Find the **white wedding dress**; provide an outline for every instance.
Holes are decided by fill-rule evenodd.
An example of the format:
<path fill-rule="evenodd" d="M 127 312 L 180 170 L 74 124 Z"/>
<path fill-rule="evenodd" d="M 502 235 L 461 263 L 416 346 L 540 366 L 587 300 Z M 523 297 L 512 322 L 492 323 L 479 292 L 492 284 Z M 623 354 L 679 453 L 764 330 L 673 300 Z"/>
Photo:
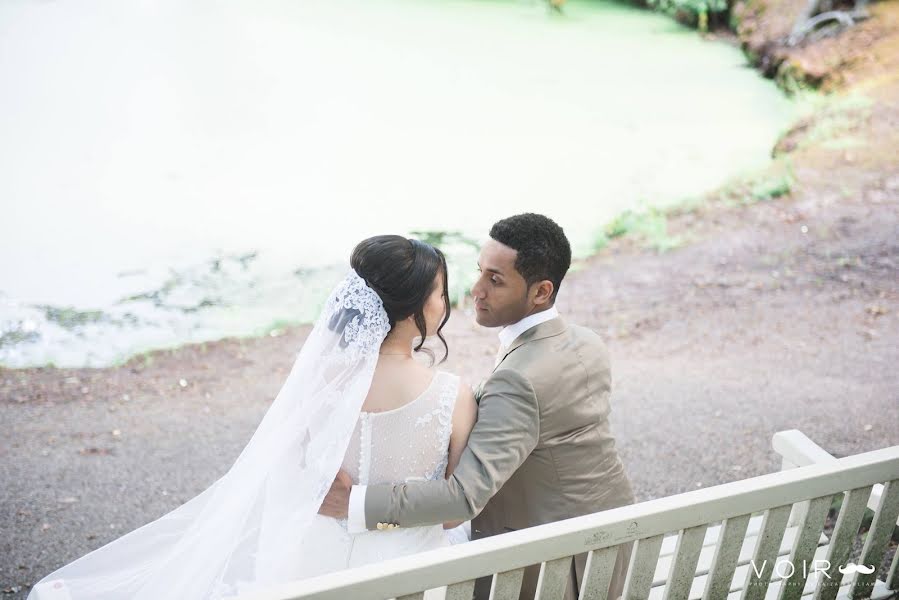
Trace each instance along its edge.
<path fill-rule="evenodd" d="M 438 370 L 426 390 L 414 400 L 398 408 L 382 412 L 362 412 L 356 424 L 341 467 L 351 475 L 354 484 L 372 485 L 444 478 L 447 465 L 452 413 L 459 390 L 459 376 Z M 368 531 L 356 534 L 347 532 L 346 521 L 316 515 L 304 543 L 309 545 L 309 551 L 301 554 L 309 559 L 299 566 L 298 577 L 304 578 L 416 553 L 449 545 L 452 541 L 465 541 L 461 526 L 450 533 L 440 525 Z"/>
<path fill-rule="evenodd" d="M 459 377 L 438 370 L 428 388 L 411 403 L 384 413 L 361 412 L 377 365 L 381 346 L 391 327 L 381 299 L 352 268 L 332 291 L 314 327 L 300 349 L 289 376 L 247 444 L 229 470 L 204 491 L 168 513 L 53 571 L 34 585 L 28 600 L 156 600 L 175 596 L 180 600 L 216 600 L 338 570 L 449 545 L 451 536 L 462 542 L 467 537 L 458 530 L 447 534 L 440 525 L 348 534 L 346 523 L 318 515 L 318 511 L 341 465 L 361 484 L 396 483 L 418 478 L 439 479 L 445 475 L 453 409 L 459 386 Z"/>

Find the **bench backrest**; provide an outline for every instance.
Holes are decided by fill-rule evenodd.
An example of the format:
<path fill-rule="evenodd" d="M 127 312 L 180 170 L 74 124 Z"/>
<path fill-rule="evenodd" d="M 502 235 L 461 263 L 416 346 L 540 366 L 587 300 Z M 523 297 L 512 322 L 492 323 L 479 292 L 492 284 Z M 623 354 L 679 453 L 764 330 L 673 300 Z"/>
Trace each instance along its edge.
<path fill-rule="evenodd" d="M 780 572 L 781 584 L 777 600 L 798 600 L 806 588 L 816 580 L 813 597 L 830 600 L 842 589 L 856 599 L 870 597 L 876 573 L 842 573 L 874 485 L 884 484 L 859 563 L 880 566 L 899 513 L 899 445 L 865 453 L 679 494 L 372 565 L 287 584 L 263 592 L 242 596 L 240 600 L 345 599 L 423 598 L 423 590 L 448 585 L 446 599 L 471 599 L 475 578 L 493 575 L 493 598 L 517 600 L 524 567 L 542 563 L 537 597 L 543 600 L 563 597 L 573 555 L 589 553 L 579 598 L 604 599 L 619 545 L 634 541 L 622 600 L 648 600 L 665 534 L 677 534 L 677 545 L 672 558 L 662 600 L 688 600 L 699 556 L 709 525 L 721 523 L 701 597 L 710 600 L 761 600 L 766 596 L 793 506 L 802 502 L 802 517 L 790 546 L 789 561 L 795 568 L 793 573 Z M 761 512 L 763 518 L 744 583 L 733 593 L 732 582 L 750 518 Z M 835 498 L 843 497 L 836 526 L 825 549 L 830 568 L 812 562 L 820 556 L 819 541 L 826 517 Z M 897 559 L 893 561 L 886 585 L 891 589 L 898 588 Z"/>

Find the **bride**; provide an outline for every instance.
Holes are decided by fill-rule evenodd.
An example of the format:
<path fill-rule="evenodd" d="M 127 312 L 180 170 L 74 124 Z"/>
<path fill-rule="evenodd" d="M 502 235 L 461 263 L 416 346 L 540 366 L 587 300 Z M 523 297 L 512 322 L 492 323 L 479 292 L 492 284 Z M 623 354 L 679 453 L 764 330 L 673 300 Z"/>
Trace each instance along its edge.
<path fill-rule="evenodd" d="M 388 235 L 365 239 L 354 248 L 346 277 L 333 289 L 319 318 L 302 347 L 281 390 L 248 443 L 228 472 L 203 492 L 167 514 L 58 569 L 34 585 L 28 600 L 134 599 L 145 600 L 172 597 L 188 600 L 224 598 L 282 583 L 444 546 L 465 536 L 459 523 L 349 534 L 345 523 L 316 513 L 339 469 L 345 470 L 357 484 L 399 483 L 409 480 L 448 477 L 455 468 L 475 420 L 477 408 L 470 388 L 452 373 L 428 368 L 413 358 L 416 353 L 426 352 L 424 340 L 435 334 L 448 351 L 441 330 L 450 316 L 445 256 L 436 248 L 419 241 Z"/>

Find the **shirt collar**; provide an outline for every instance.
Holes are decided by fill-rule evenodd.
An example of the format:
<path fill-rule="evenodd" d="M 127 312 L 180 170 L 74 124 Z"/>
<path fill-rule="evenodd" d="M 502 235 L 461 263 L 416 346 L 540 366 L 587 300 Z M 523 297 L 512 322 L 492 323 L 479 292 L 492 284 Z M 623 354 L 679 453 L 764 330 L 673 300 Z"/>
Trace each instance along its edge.
<path fill-rule="evenodd" d="M 554 305 L 548 309 L 537 313 L 532 314 L 511 325 L 507 326 L 500 330 L 498 334 L 501 346 L 504 348 L 509 348 L 514 340 L 526 331 L 542 323 L 550 320 L 559 316 L 558 311 Z"/>

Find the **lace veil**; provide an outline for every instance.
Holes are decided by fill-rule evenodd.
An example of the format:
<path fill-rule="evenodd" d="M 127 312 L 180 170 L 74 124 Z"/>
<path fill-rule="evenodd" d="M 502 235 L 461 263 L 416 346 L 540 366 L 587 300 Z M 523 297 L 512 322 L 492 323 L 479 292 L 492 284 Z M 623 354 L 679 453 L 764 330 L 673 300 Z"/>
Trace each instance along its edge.
<path fill-rule="evenodd" d="M 293 579 L 292 572 L 303 559 L 300 540 L 321 504 L 341 464 L 373 375 L 380 345 L 391 327 L 379 296 L 351 269 L 329 296 L 324 309 L 296 359 L 289 376 L 249 442 L 228 472 L 204 491 L 176 509 L 53 572 L 35 585 L 28 600 L 110 600 L 114 599 L 153 600 L 170 597 L 188 600 L 222 598 Z"/>

